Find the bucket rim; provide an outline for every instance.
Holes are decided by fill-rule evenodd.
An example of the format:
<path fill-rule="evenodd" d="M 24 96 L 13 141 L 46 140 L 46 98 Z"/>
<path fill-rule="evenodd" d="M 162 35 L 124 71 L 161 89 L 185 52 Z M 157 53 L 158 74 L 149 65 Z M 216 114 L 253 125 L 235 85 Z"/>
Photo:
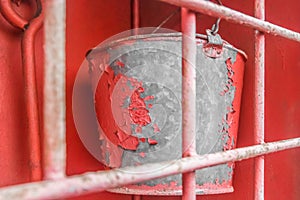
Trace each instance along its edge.
<path fill-rule="evenodd" d="M 151 40 L 167 39 L 170 38 L 177 40 L 181 40 L 182 38 L 182 34 L 181 32 L 177 32 L 175 33 L 154 33 L 148 34 L 134 35 L 111 41 L 104 41 L 101 46 L 98 46 L 91 49 L 87 52 L 85 57 L 88 59 L 93 54 L 103 50 L 109 47 L 119 44 L 119 43 L 132 41 L 140 39 Z M 237 48 L 232 45 L 227 41 L 223 39 L 222 38 L 223 43 L 223 47 L 233 50 L 240 54 L 244 58 L 245 62 L 248 58 L 247 54 L 244 51 Z M 196 40 L 198 43 L 202 41 L 206 41 L 208 40 L 208 36 L 203 34 L 198 34 L 197 32 L 196 36 Z"/>

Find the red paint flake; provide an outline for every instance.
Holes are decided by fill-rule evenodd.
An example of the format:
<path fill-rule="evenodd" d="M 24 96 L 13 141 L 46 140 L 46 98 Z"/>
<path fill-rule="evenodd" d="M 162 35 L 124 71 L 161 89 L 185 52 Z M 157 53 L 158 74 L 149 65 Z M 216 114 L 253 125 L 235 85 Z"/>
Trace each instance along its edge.
<path fill-rule="evenodd" d="M 235 141 L 237 137 L 238 121 L 239 114 L 240 100 L 239 98 L 235 97 L 232 102 L 232 106 L 227 108 L 228 112 L 225 119 L 222 120 L 228 125 L 228 128 L 221 132 L 226 132 L 228 138 L 223 148 L 224 151 L 229 150 L 235 147 L 236 146 Z M 242 86 L 241 84 L 242 82 L 243 67 L 239 66 L 244 63 L 244 62 L 240 56 L 237 56 L 234 64 L 232 64 L 230 57 L 226 60 L 228 80 L 227 84 L 236 88 L 235 95 L 235 96 L 239 96 L 241 92 Z M 239 77 L 238 74 L 242 74 Z"/>
<path fill-rule="evenodd" d="M 96 110 L 98 120 L 103 132 L 106 136 L 108 140 L 114 144 L 114 145 L 119 146 L 124 149 L 132 150 L 136 150 L 140 140 L 136 137 L 131 135 L 131 129 L 130 124 L 131 120 L 127 109 L 125 109 L 120 106 L 123 102 L 125 98 L 129 96 L 133 92 L 127 84 L 128 79 L 125 75 L 119 74 L 115 77 L 114 72 L 110 66 L 105 66 L 105 73 L 103 73 L 98 83 L 95 96 Z M 115 110 L 114 116 L 112 112 L 112 107 L 108 106 L 112 104 L 112 95 L 115 91 L 121 98 L 114 98 L 113 110 Z M 121 122 L 126 125 L 121 128 L 119 126 L 120 122 Z M 116 121 L 119 122 L 117 125 Z"/>
<path fill-rule="evenodd" d="M 230 88 L 233 84 L 233 78 L 234 74 L 232 66 L 231 58 L 229 58 L 225 61 L 227 68 L 227 74 L 228 78 L 227 82 L 225 86 L 225 88 L 220 94 L 223 96 L 228 92 Z"/>
<path fill-rule="evenodd" d="M 223 180 L 224 181 L 220 183 L 218 177 L 215 181 L 215 183 L 204 183 L 203 186 L 204 188 L 209 189 L 215 189 L 224 188 L 230 186 L 231 186 L 231 182 L 232 181 L 228 180 L 229 181 Z"/>
<path fill-rule="evenodd" d="M 134 137 L 125 133 L 122 131 L 118 131 L 116 134 L 119 140 L 120 147 L 121 145 L 124 149 L 135 150 L 137 149 L 139 142 L 137 137 Z"/>
<path fill-rule="evenodd" d="M 141 126 L 137 126 L 135 129 L 136 134 L 137 133 L 141 133 L 142 131 L 142 130 Z"/>
<path fill-rule="evenodd" d="M 139 138 L 140 141 L 144 143 L 146 142 L 146 138 Z"/>
<path fill-rule="evenodd" d="M 155 145 L 159 143 L 155 140 L 150 138 L 149 138 L 147 139 L 149 144 L 151 145 Z"/>
<path fill-rule="evenodd" d="M 140 87 L 138 89 L 134 91 L 130 98 L 130 104 L 128 108 L 129 109 L 129 113 L 133 123 L 141 126 L 145 126 L 151 122 L 151 118 L 150 117 L 149 112 L 146 107 L 146 104 L 143 98 L 140 96 L 143 91 L 144 93 L 144 88 Z"/>
<path fill-rule="evenodd" d="M 148 107 L 149 109 L 153 107 L 153 105 L 152 104 L 148 104 Z"/>
<path fill-rule="evenodd" d="M 154 133 L 156 133 L 160 132 L 160 130 L 157 124 L 153 124 Z"/>
<path fill-rule="evenodd" d="M 146 101 L 154 99 L 154 96 L 150 95 L 151 96 L 146 96 L 144 99 L 144 101 Z"/>
<path fill-rule="evenodd" d="M 118 60 L 118 61 L 115 62 L 116 65 L 122 68 L 126 65 L 122 62 Z"/>
<path fill-rule="evenodd" d="M 144 158 L 146 156 L 145 152 L 140 152 L 139 155 Z"/>

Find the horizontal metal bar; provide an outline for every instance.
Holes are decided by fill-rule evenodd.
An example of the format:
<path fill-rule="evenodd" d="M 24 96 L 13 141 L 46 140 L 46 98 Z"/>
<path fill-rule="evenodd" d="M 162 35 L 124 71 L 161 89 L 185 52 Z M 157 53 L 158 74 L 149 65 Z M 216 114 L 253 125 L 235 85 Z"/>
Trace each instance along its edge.
<path fill-rule="evenodd" d="M 184 173 L 207 167 L 225 163 L 232 161 L 238 161 L 266 154 L 300 146 L 300 137 L 298 138 L 257 145 L 211 154 L 182 158 L 177 160 L 171 161 L 124 168 L 105 171 L 91 172 L 57 180 L 53 180 L 22 184 L 15 186 L 11 186 L 0 189 L 0 199 L 58 199 L 96 192 L 120 186 L 137 183 L 148 180 L 163 177 L 180 173 Z M 149 169 L 158 169 L 156 170 L 149 171 Z"/>
<path fill-rule="evenodd" d="M 298 33 L 282 27 L 256 18 L 242 13 L 223 6 L 218 5 L 208 1 L 200 0 L 158 0 L 167 3 L 174 5 L 187 8 L 192 10 L 206 14 L 210 16 L 219 17 L 231 22 L 251 27 L 260 31 L 268 33 L 274 35 L 276 35 L 299 42 L 300 42 L 300 34 Z"/>

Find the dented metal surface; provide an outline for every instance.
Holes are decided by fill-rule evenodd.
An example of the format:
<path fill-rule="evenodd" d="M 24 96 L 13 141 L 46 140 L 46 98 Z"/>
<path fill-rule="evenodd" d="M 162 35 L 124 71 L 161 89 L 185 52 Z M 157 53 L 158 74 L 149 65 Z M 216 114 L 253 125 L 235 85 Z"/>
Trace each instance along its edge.
<path fill-rule="evenodd" d="M 93 80 L 92 86 L 97 88 L 95 98 L 97 116 L 99 121 L 100 147 L 100 161 L 110 167 L 117 167 L 136 166 L 147 163 L 159 162 L 181 158 L 182 153 L 181 144 L 182 117 L 181 112 L 181 41 L 179 37 L 158 36 L 160 38 L 151 35 L 141 40 L 130 40 L 114 43 L 107 48 L 98 51 L 90 60 L 94 73 L 102 74 L 99 80 Z M 236 143 L 239 109 L 242 84 L 244 57 L 224 44 L 222 55 L 217 60 L 206 56 L 202 49 L 206 41 L 197 39 L 196 78 L 197 83 L 196 92 L 196 152 L 201 155 L 235 148 Z M 228 192 L 232 191 L 231 182 L 234 164 L 230 163 L 197 171 L 196 175 L 197 189 L 197 194 Z M 181 175 L 175 175 L 166 178 L 148 181 L 135 186 L 115 190 L 113 191 L 137 194 L 142 194 L 143 192 L 159 194 L 181 194 Z M 144 98 L 151 96 L 145 105 L 150 118 L 143 126 L 138 126 L 132 123 L 129 106 L 132 98 L 129 94 L 134 94 L 140 87 L 128 88 L 129 79 L 136 80 L 143 85 L 143 90 L 139 94 Z M 123 132 L 122 140 L 120 140 L 120 132 Z M 168 192 L 168 187 L 173 188 Z"/>

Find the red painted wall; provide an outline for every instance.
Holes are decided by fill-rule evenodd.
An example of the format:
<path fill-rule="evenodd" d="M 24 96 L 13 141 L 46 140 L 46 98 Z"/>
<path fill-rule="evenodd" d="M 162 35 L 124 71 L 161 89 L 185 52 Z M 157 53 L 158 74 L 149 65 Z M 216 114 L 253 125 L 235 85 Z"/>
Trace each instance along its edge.
<path fill-rule="evenodd" d="M 87 152 L 77 135 L 72 116 L 72 90 L 76 74 L 87 50 L 109 37 L 130 28 L 130 0 L 113 0 L 107 1 L 101 0 L 67 0 L 67 43 L 66 47 L 67 57 L 66 89 L 67 103 L 67 174 L 71 175 L 89 171 L 103 169 L 102 165 Z M 22 84 L 22 73 L 20 49 L 20 39 L 23 33 L 8 25 L 1 15 L 0 20 L 0 113 L 0 137 L 1 141 L 0 150 L 0 186 L 20 183 L 29 181 L 29 171 L 28 154 L 26 138 L 24 101 Z M 300 136 L 300 81 L 299 77 L 300 71 L 300 44 L 277 37 L 267 35 L 266 43 L 266 141 L 272 141 Z M 239 138 L 237 142 L 238 147 L 253 145 L 253 116 L 254 50 L 253 30 L 240 26 L 222 21 L 220 29 L 220 33 L 224 39 L 247 53 L 249 58 L 246 65 L 245 72 L 239 133 Z M 299 199 L 300 195 L 299 187 L 300 183 L 300 148 L 266 156 L 265 185 L 266 200 L 279 199 L 289 199 L 294 200 Z M 291 29 L 300 32 L 300 3 L 296 0 L 284 1 L 280 0 L 266 1 L 266 16 L 267 20 Z M 238 162 L 235 169 L 234 184 L 235 192 L 230 194 L 199 196 L 198 198 L 210 200 L 219 199 L 253 199 L 253 186 L 254 164 L 252 159 L 246 161 Z M 141 26 L 156 26 L 176 8 L 156 1 L 141 0 Z M 223 4 L 229 7 L 251 15 L 253 11 L 253 1 L 223 0 Z M 42 31 L 37 38 L 36 48 L 38 61 L 38 71 L 39 97 L 42 97 L 42 78 L 43 72 L 42 51 Z M 105 192 L 71 199 L 131 199 L 131 195 L 120 195 Z M 205 28 L 210 28 L 215 19 L 199 14 L 197 25 L 198 33 L 204 33 Z M 164 27 L 180 30 L 180 19 L 178 14 L 172 18 Z M 144 196 L 143 200 L 160 199 L 181 199 L 178 197 L 156 197 Z M 30 4 L 25 4 L 20 10 L 31 16 Z"/>

